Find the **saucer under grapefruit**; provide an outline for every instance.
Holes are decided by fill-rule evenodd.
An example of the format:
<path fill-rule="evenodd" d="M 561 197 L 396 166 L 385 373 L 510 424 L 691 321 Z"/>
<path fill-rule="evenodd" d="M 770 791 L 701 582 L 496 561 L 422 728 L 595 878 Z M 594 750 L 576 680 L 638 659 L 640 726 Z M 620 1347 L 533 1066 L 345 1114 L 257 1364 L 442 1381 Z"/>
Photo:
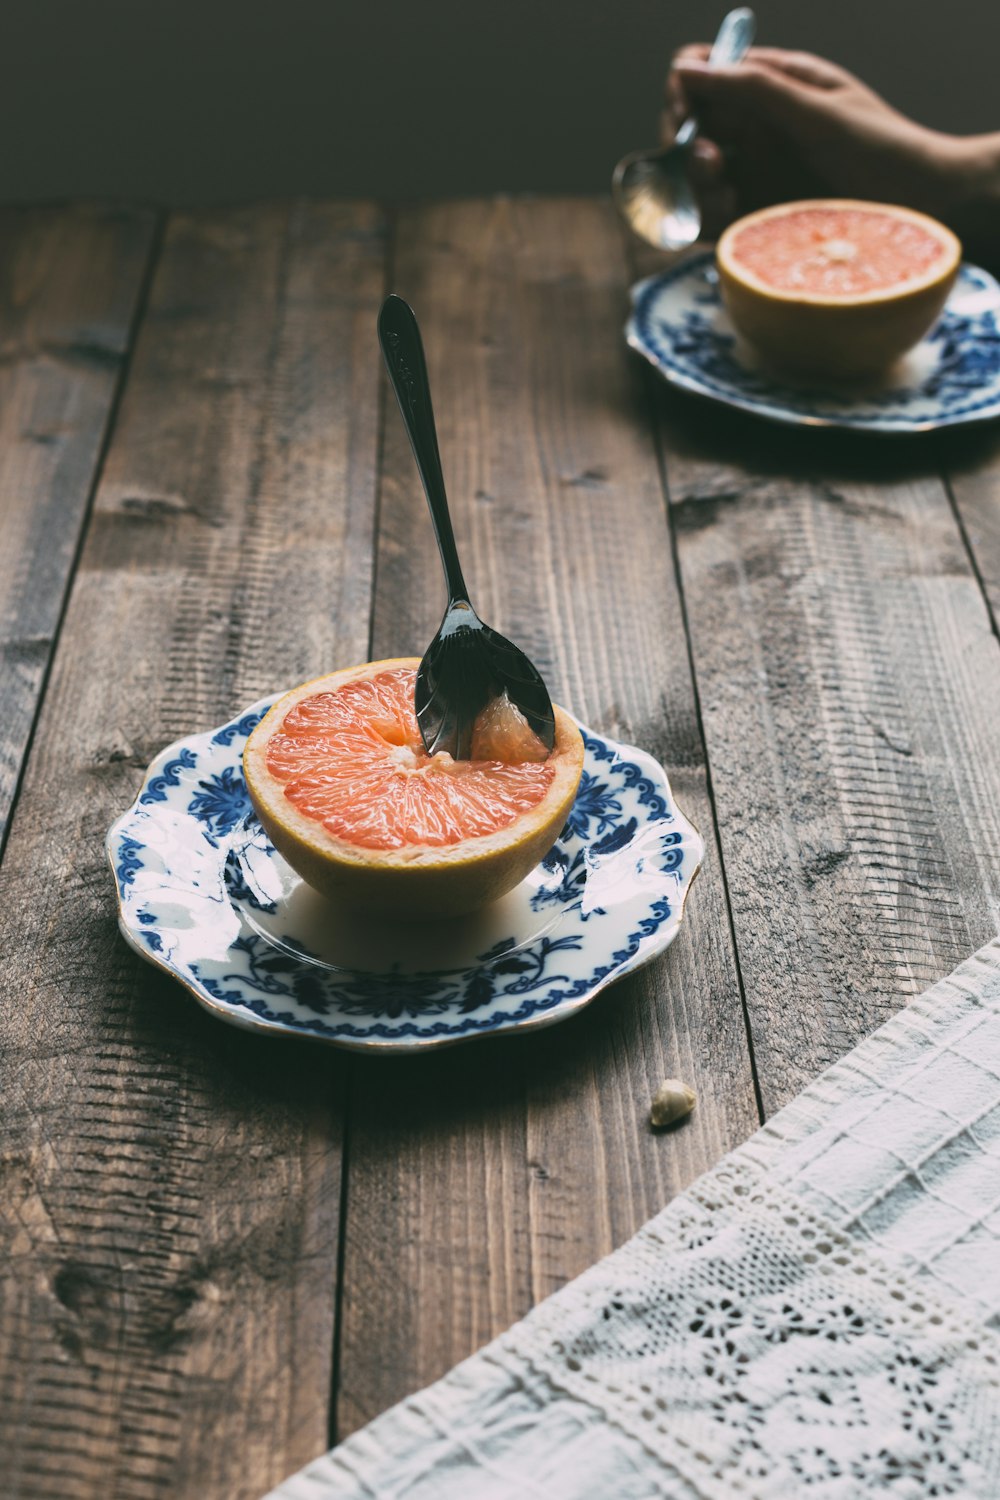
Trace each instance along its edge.
<path fill-rule="evenodd" d="M 339 671 L 300 685 L 278 701 L 252 733 L 244 750 L 244 770 L 251 801 L 272 843 L 304 881 L 328 898 L 352 907 L 409 918 L 446 917 L 477 909 L 513 889 L 548 852 L 562 829 L 576 794 L 583 765 L 583 740 L 575 721 L 556 705 L 554 750 L 540 760 L 536 741 L 516 712 L 489 715 L 473 751 L 481 758 L 458 762 L 446 754 L 428 755 L 422 744 L 413 704 L 417 658 L 395 658 Z"/>
<path fill-rule="evenodd" d="M 934 219 L 910 209 L 867 201 L 828 199 L 786 203 L 752 213 L 730 225 L 718 242 L 716 256 L 722 295 L 735 327 L 770 363 L 792 372 L 833 377 L 861 377 L 882 372 L 923 337 L 941 313 L 961 262 L 961 244 L 952 232 Z"/>

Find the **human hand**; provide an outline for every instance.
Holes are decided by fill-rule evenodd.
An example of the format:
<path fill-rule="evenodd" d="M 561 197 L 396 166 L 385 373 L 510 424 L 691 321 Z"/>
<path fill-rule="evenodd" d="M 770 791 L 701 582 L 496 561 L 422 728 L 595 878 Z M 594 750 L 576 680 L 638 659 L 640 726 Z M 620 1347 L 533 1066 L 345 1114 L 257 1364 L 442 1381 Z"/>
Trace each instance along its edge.
<path fill-rule="evenodd" d="M 771 203 L 812 196 L 855 197 L 902 203 L 948 220 L 961 188 L 960 141 L 909 120 L 848 71 L 812 54 L 754 47 L 738 67 L 708 67 L 709 46 L 697 45 L 683 48 L 676 56 L 667 79 L 663 134 L 668 141 L 689 112 L 697 117 L 701 131 L 693 149 L 692 174 L 709 238 L 737 215 Z"/>

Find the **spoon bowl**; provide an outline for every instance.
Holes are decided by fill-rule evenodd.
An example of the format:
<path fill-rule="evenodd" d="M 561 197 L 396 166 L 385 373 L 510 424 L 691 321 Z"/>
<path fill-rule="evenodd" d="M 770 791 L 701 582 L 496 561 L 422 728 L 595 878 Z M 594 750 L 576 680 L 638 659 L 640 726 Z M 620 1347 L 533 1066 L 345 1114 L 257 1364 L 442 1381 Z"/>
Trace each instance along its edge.
<path fill-rule="evenodd" d="M 417 675 L 415 693 L 416 718 L 427 753 L 449 752 L 454 759 L 471 759 L 473 731 L 478 717 L 491 703 L 505 698 L 522 715 L 548 753 L 555 743 L 555 718 L 548 692 L 536 668 L 519 648 L 483 622 L 470 603 L 455 544 L 440 460 L 423 345 L 415 315 L 405 300 L 393 294 L 385 299 L 378 318 L 379 342 L 428 501 L 446 579 L 449 602 L 440 626 L 423 657 Z"/>
<path fill-rule="evenodd" d="M 616 165 L 612 180 L 613 197 L 622 216 L 638 236 L 659 250 L 680 251 L 695 243 L 701 231 L 701 214 L 690 180 L 690 155 L 699 127 L 693 116 L 683 122 L 670 146 L 657 150 L 641 150 L 629 154 Z M 709 57 L 709 66 L 730 66 L 740 62 L 752 43 L 755 30 L 755 16 L 748 7 L 731 10 L 724 18 Z"/>

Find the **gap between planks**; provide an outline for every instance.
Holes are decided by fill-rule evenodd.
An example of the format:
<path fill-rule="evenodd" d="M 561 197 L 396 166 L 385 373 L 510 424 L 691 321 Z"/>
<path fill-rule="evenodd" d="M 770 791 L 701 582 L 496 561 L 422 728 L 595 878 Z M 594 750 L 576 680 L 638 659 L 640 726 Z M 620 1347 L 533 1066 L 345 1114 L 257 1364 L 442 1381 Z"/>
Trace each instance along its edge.
<path fill-rule="evenodd" d="M 0 463 L 6 543 L 0 567 L 0 610 L 4 618 L 0 652 L 5 668 L 0 686 L 0 864 L 2 858 L 66 606 L 157 255 L 163 217 L 148 212 L 80 205 L 61 209 L 5 210 L 0 217 L 3 265 L 0 278 L 9 295 L 0 306 Z"/>
<path fill-rule="evenodd" d="M 417 1059 L 351 1059 L 350 1156 L 339 1367 L 339 1437 L 454 1364 L 633 1232 L 679 1188 L 751 1132 L 758 1121 L 745 1030 L 705 789 L 703 752 L 682 639 L 661 483 L 642 388 L 622 344 L 624 258 L 607 203 L 516 199 L 406 210 L 396 236 L 395 289 L 413 303 L 422 324 L 459 547 L 482 614 L 525 647 L 562 701 L 602 729 L 652 750 L 670 769 L 678 800 L 708 836 L 709 854 L 679 939 L 666 957 L 616 987 L 574 1020 L 526 1038 L 510 1037 Z M 424 501 L 406 441 L 390 407 L 383 452 L 372 656 L 421 653 L 437 623 L 441 600 L 440 570 Z M 663 1075 L 680 1072 L 691 1078 L 703 1101 L 688 1127 L 668 1138 L 649 1136 L 648 1099 Z"/>
<path fill-rule="evenodd" d="M 102 846 L 106 825 L 128 802 L 153 751 L 332 656 L 364 654 L 371 552 L 376 369 L 370 332 L 384 273 L 378 215 L 361 205 L 218 210 L 173 215 L 102 472 L 1 874 L 6 915 L 18 914 L 5 957 L 0 1031 L 15 1068 L 5 1099 L 8 1173 L 0 1229 L 11 1255 L 0 1316 L 8 1455 L 19 1497 L 48 1497 L 55 1465 L 63 1495 L 90 1500 L 112 1488 L 125 1500 L 217 1494 L 251 1500 L 324 1447 L 328 1425 L 339 1190 L 341 1059 L 327 1049 L 281 1047 L 221 1025 L 119 942 Z M 81 1427 L 71 1469 L 58 1463 L 58 1435 L 68 1424 Z"/>

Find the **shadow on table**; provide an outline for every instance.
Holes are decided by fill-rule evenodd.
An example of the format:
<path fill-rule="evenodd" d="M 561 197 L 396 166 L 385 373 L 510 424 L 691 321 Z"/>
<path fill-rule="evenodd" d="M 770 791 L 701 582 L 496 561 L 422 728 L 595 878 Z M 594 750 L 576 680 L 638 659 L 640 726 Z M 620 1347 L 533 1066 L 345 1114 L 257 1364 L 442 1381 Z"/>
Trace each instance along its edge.
<path fill-rule="evenodd" d="M 392 1120 L 400 1130 L 458 1128 L 520 1103 L 530 1091 L 576 1093 L 582 1071 L 591 1070 L 622 1027 L 634 1027 L 633 1008 L 648 1004 L 644 974 L 629 976 L 609 987 L 579 1013 L 556 1024 L 509 1035 L 485 1037 L 410 1054 L 366 1054 L 300 1038 L 247 1031 L 209 1015 L 177 981 L 141 966 L 138 973 L 141 998 L 133 1005 L 126 1029 L 138 1050 L 171 1057 L 195 1089 L 225 1113 L 243 1109 L 250 1116 L 271 1108 L 294 1113 L 315 1108 L 358 1111 L 380 1131 Z"/>
<path fill-rule="evenodd" d="M 905 436 L 784 426 L 672 389 L 650 372 L 642 371 L 655 423 L 662 436 L 669 476 L 671 461 L 712 463 L 791 478 L 830 478 L 855 481 L 900 482 L 933 475 L 947 476 L 986 467 L 1000 459 L 1000 420 Z"/>

